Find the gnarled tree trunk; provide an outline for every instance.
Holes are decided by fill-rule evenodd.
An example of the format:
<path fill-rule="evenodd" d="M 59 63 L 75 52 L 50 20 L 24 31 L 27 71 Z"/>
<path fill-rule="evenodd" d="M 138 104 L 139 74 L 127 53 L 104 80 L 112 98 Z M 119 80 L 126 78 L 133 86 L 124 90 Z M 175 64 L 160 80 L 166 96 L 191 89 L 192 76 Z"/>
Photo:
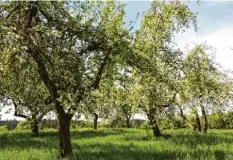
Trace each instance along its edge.
<path fill-rule="evenodd" d="M 93 112 L 94 116 L 94 122 L 93 129 L 97 130 L 98 120 L 98 114 L 94 113 Z"/>
<path fill-rule="evenodd" d="M 62 158 L 67 157 L 71 155 L 72 155 L 72 148 L 70 134 L 70 124 L 72 116 L 68 114 L 64 113 L 65 114 L 61 113 L 58 116 L 58 122 L 59 132 L 59 136 L 60 142 L 59 140 L 60 150 L 60 155 Z"/>
<path fill-rule="evenodd" d="M 202 105 L 201 104 L 201 109 L 203 121 L 203 133 L 206 134 L 207 133 L 208 125 L 207 117 L 204 106 Z"/>
<path fill-rule="evenodd" d="M 159 137 L 162 135 L 158 126 L 156 122 L 155 123 L 152 128 L 153 128 L 153 132 L 154 136 Z"/>
<path fill-rule="evenodd" d="M 32 115 L 32 119 L 31 122 L 32 120 L 31 124 L 32 136 L 34 137 L 38 137 L 39 135 L 39 125 L 38 127 L 39 123 L 39 121 L 40 123 L 42 119 L 46 114 L 48 112 L 44 111 L 46 112 L 43 112 L 38 116 L 35 114 Z"/>
<path fill-rule="evenodd" d="M 38 137 L 39 133 L 38 121 L 35 119 L 33 121 L 32 119 L 31 126 L 32 136 L 34 137 Z"/>
<path fill-rule="evenodd" d="M 148 124 L 152 126 L 153 133 L 155 137 L 159 137 L 162 136 L 162 135 L 158 126 L 155 115 L 156 113 L 156 109 L 154 108 L 149 108 L 149 114 L 147 114 L 149 120 Z"/>

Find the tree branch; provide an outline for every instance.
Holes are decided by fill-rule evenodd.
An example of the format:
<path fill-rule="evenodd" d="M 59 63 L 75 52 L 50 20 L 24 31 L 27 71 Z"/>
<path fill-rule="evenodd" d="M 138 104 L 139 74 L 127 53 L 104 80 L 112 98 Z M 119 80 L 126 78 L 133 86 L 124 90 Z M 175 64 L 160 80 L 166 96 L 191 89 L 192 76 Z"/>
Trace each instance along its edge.
<path fill-rule="evenodd" d="M 110 48 L 108 52 L 107 52 L 105 57 L 104 58 L 102 63 L 100 64 L 97 74 L 93 83 L 90 87 L 90 88 L 95 89 L 97 89 L 99 86 L 100 81 L 105 67 L 108 61 L 111 51 L 111 50 Z"/>
<path fill-rule="evenodd" d="M 18 117 L 25 118 L 25 119 L 29 117 L 27 116 L 22 114 L 18 114 L 17 109 L 18 105 L 12 100 L 14 105 L 15 111 L 14 116 Z"/>
<path fill-rule="evenodd" d="M 47 113 L 47 111 L 42 113 L 38 116 L 37 121 L 41 121 L 41 120 Z"/>

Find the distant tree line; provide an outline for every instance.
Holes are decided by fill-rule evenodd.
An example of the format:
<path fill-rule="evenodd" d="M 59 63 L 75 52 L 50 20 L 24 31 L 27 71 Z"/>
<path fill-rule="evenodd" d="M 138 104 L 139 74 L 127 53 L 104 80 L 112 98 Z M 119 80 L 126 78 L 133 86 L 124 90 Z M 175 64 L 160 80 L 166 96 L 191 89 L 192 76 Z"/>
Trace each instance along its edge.
<path fill-rule="evenodd" d="M 195 114 L 194 116 L 189 114 L 190 115 L 187 115 L 185 120 L 179 115 L 175 115 L 165 118 L 161 118 L 159 127 L 164 130 L 165 129 L 180 129 L 184 128 L 189 129 L 195 131 L 197 131 L 197 126 L 195 118 Z M 224 112 L 218 111 L 219 112 L 215 112 L 208 115 L 208 127 L 211 129 L 233 129 L 233 111 Z M 4 121 L 0 121 L 0 126 L 5 126 L 9 130 L 19 129 L 20 130 L 29 130 L 31 129 L 30 122 L 26 121 L 8 120 L 2 120 Z M 102 122 L 98 122 L 98 126 L 102 128 L 129 128 L 127 120 L 123 118 L 119 118 L 118 120 L 114 119 L 107 121 L 103 120 Z M 50 129 L 57 129 L 57 120 L 46 119 L 42 119 L 38 126 L 39 130 Z M 93 128 L 93 124 L 94 125 L 92 121 L 82 120 L 72 120 L 71 123 L 71 128 L 73 129 L 84 128 Z M 149 122 L 147 120 L 137 119 L 133 119 L 129 121 L 130 125 L 130 128 L 139 128 L 144 129 L 146 124 Z"/>

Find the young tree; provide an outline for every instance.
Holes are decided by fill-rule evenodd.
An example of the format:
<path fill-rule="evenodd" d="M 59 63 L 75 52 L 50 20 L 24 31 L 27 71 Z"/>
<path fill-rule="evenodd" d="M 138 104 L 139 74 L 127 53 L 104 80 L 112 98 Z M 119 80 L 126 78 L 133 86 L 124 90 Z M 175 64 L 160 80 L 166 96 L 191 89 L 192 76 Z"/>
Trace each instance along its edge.
<path fill-rule="evenodd" d="M 205 44 L 201 44 L 194 47 L 191 51 L 186 57 L 184 61 L 185 69 L 185 76 L 186 86 L 189 94 L 192 101 L 195 101 L 196 105 L 200 107 L 202 115 L 203 123 L 202 129 L 205 134 L 208 128 L 208 124 L 207 113 L 206 114 L 207 107 L 211 107 L 224 105 L 230 94 L 231 89 L 230 84 L 231 84 L 227 75 L 222 72 L 219 68 L 217 64 L 214 60 L 213 54 L 213 50 Z M 199 114 L 196 112 L 197 116 Z"/>
<path fill-rule="evenodd" d="M 130 121 L 136 112 L 137 107 L 138 109 L 139 97 L 138 92 L 136 88 L 137 84 L 137 82 L 133 69 L 128 66 L 127 67 L 127 68 L 122 69 L 118 74 L 118 76 L 116 82 L 116 87 L 114 87 L 113 96 L 114 100 L 115 98 L 115 103 L 116 113 L 118 117 L 122 117 L 126 120 L 126 124 L 127 128 L 130 128 L 131 126 Z"/>
<path fill-rule="evenodd" d="M 164 108 L 169 107 L 174 103 L 176 95 L 176 87 L 177 75 L 180 71 L 181 59 L 182 52 L 174 48 L 173 36 L 175 32 L 178 32 L 187 27 L 193 22 L 195 27 L 196 16 L 190 11 L 188 7 L 183 4 L 179 1 L 153 1 L 149 9 L 144 16 L 141 23 L 141 28 L 136 32 L 135 41 L 135 55 L 131 55 L 135 61 L 129 60 L 129 64 L 141 72 L 143 76 L 141 80 L 142 90 L 142 104 L 141 106 L 144 110 L 148 117 L 150 125 L 151 125 L 155 136 L 161 136 L 161 133 L 158 127 L 158 116 L 156 116 L 160 110 Z"/>
<path fill-rule="evenodd" d="M 110 96 L 109 91 L 110 87 L 109 89 L 106 85 L 104 87 L 102 82 L 97 90 L 96 90 L 89 92 L 88 91 L 88 95 L 86 95 L 82 102 L 83 102 L 83 107 L 82 105 L 83 110 L 82 111 L 87 119 L 90 115 L 90 113 L 93 118 L 93 129 L 97 130 L 98 120 L 100 117 L 103 118 L 108 118 L 112 111 L 111 108 L 113 108 L 111 103 L 112 99 Z"/>
<path fill-rule="evenodd" d="M 140 107 L 146 114 L 149 121 L 148 124 L 151 125 L 153 132 L 154 136 L 158 137 L 162 135 L 160 130 L 159 127 L 159 116 L 160 114 L 163 110 L 172 106 L 175 100 L 175 94 L 173 90 L 165 83 L 163 82 L 157 82 L 153 79 L 150 77 L 148 78 L 142 78 L 142 82 L 140 89 L 141 90 Z"/>

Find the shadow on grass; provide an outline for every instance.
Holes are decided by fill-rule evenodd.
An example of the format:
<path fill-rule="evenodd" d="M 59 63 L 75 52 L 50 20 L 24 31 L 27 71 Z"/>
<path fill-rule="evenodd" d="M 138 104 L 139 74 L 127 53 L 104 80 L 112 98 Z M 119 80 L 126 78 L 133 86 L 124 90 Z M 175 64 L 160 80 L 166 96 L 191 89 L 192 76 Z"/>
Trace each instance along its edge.
<path fill-rule="evenodd" d="M 85 159 L 92 160 L 146 160 L 166 160 L 187 159 L 209 159 L 222 160 L 226 159 L 226 155 L 224 154 L 228 154 L 222 151 L 218 150 L 217 150 L 211 153 L 201 149 L 201 148 L 192 151 L 188 150 L 184 151 L 180 150 L 172 150 L 164 148 L 162 150 L 160 149 L 156 149 L 156 146 L 152 149 L 147 150 L 142 147 L 137 146 L 132 143 L 130 143 L 123 145 L 112 144 L 109 142 L 110 143 L 100 144 L 91 144 L 79 146 L 78 144 L 74 144 L 73 147 L 74 151 L 74 155 L 71 160 L 87 160 Z"/>
<path fill-rule="evenodd" d="M 125 135 L 123 138 L 124 141 L 151 141 L 162 140 L 171 142 L 177 145 L 184 145 L 190 148 L 196 147 L 198 145 L 207 145 L 207 146 L 219 144 L 225 142 L 223 143 L 232 144 L 233 142 L 233 130 L 232 133 L 223 133 L 221 136 L 221 133 L 213 133 L 211 132 L 206 134 L 189 132 L 184 133 L 179 131 L 175 132 L 177 133 L 172 133 L 166 134 L 166 132 L 165 131 L 164 136 L 160 137 L 155 137 L 152 135 Z"/>
<path fill-rule="evenodd" d="M 93 130 L 90 129 L 86 130 L 73 130 L 71 133 L 72 139 L 80 139 L 93 138 L 109 136 L 114 135 L 120 135 L 124 134 L 122 135 L 129 133 L 131 134 L 138 133 L 138 132 L 132 130 L 124 129 L 108 129 L 110 130 L 106 129 L 102 130 L 103 129 L 97 130 Z"/>
<path fill-rule="evenodd" d="M 106 144 L 90 144 L 87 146 L 82 146 L 74 145 L 74 155 L 71 160 L 87 160 L 85 159 L 94 160 L 100 159 L 103 160 L 153 160 L 161 160 L 176 159 L 177 157 L 177 152 L 172 151 L 160 152 L 156 152 L 156 148 L 153 152 L 148 151 L 144 151 L 140 148 L 131 144 L 127 145 L 116 145 L 110 143 Z"/>
<path fill-rule="evenodd" d="M 10 132 L 8 133 L 0 134 L 0 147 L 1 149 L 6 148 L 24 149 L 29 148 L 40 148 L 42 147 L 50 149 L 53 148 L 57 148 L 58 146 L 58 142 L 51 139 L 51 136 L 47 136 L 46 134 L 48 133 L 41 133 L 39 138 L 32 137 L 32 136 L 30 132 Z M 58 140 L 57 136 L 53 138 Z"/>
<path fill-rule="evenodd" d="M 228 133 L 223 135 L 214 133 L 208 133 L 205 135 L 201 134 L 187 133 L 180 132 L 170 133 L 172 137 L 166 140 L 163 138 L 154 138 L 153 136 L 149 137 L 143 134 L 138 130 L 116 129 L 101 129 L 96 131 L 94 130 L 72 130 L 71 134 L 72 140 L 78 140 L 109 136 L 114 135 L 122 135 L 119 140 L 121 139 L 123 143 L 111 143 L 111 141 L 103 142 L 101 140 L 93 142 L 85 143 L 73 143 L 73 149 L 74 153 L 73 160 L 99 159 L 104 160 L 123 160 L 127 159 L 134 160 L 151 160 L 156 159 L 160 160 L 171 159 L 186 159 L 189 153 L 192 159 L 201 155 L 207 155 L 206 151 L 196 147 L 199 145 L 207 145 L 209 146 L 224 142 L 229 144 L 233 143 L 232 142 L 233 133 Z M 0 134 L 0 149 L 5 148 L 11 148 L 19 150 L 23 150 L 27 148 L 33 148 L 37 149 L 44 148 L 49 150 L 54 149 L 58 149 L 58 134 L 56 130 L 42 131 L 38 138 L 32 138 L 30 132 L 11 132 Z M 129 141 L 151 141 L 153 140 L 166 141 L 170 143 L 175 146 L 184 145 L 191 149 L 196 149 L 193 151 L 169 150 L 165 148 L 161 149 L 156 149 L 156 147 L 148 150 L 142 147 L 136 145 Z M 211 153 L 215 158 L 217 160 L 226 159 L 226 153 L 220 150 L 216 150 Z"/>
<path fill-rule="evenodd" d="M 21 149 L 30 148 L 38 148 L 42 147 L 49 148 L 58 148 L 59 140 L 58 136 L 58 132 L 55 130 L 46 130 L 41 132 L 37 138 L 31 136 L 31 132 L 29 131 L 22 131 L 16 132 L 18 131 L 8 132 L 0 134 L 0 148 L 17 148 Z M 124 129 L 120 129 L 102 130 L 94 130 L 88 129 L 90 130 L 72 130 L 71 133 L 71 137 L 73 140 L 76 139 L 80 140 L 83 139 L 88 139 L 92 138 L 103 137 L 113 135 L 117 135 L 129 133 L 133 133 L 135 131 L 132 131 Z"/>
<path fill-rule="evenodd" d="M 181 145 L 185 145 L 191 148 L 193 148 L 197 146 L 198 145 L 208 145 L 206 146 L 216 145 L 222 143 L 232 144 L 233 141 L 232 136 L 233 138 L 233 133 L 231 134 L 223 134 L 226 136 L 221 136 L 221 134 L 211 133 L 204 134 L 200 133 L 192 133 L 188 134 L 181 133 L 171 136 L 173 137 L 168 140 L 174 143 L 174 144 Z"/>
<path fill-rule="evenodd" d="M 222 160 L 227 159 L 225 157 L 225 153 L 222 151 L 217 150 L 217 151 L 214 152 L 215 159 L 218 160 Z"/>

